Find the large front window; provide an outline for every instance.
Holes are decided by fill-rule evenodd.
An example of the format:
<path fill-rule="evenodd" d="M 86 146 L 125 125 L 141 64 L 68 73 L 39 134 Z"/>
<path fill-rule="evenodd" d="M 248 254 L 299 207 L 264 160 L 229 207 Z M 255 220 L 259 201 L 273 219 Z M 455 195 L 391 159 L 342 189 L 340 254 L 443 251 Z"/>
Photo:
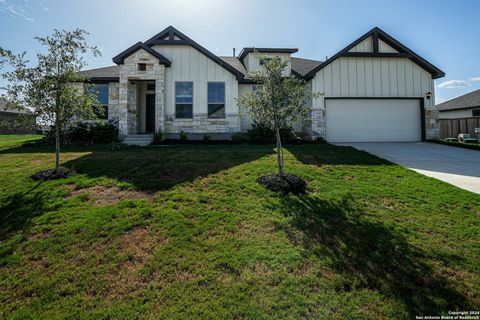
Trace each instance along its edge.
<path fill-rule="evenodd" d="M 221 82 L 208 82 L 208 118 L 225 118 L 225 83 Z"/>
<path fill-rule="evenodd" d="M 108 118 L 108 97 L 109 85 L 107 84 L 94 84 L 90 86 L 89 85 L 89 90 L 96 98 L 98 104 L 97 104 L 93 106 L 95 114 L 96 114 L 99 119 L 102 119 L 107 120 Z"/>
<path fill-rule="evenodd" d="M 193 82 L 175 82 L 175 96 L 176 108 L 175 112 L 176 118 L 193 118 Z"/>

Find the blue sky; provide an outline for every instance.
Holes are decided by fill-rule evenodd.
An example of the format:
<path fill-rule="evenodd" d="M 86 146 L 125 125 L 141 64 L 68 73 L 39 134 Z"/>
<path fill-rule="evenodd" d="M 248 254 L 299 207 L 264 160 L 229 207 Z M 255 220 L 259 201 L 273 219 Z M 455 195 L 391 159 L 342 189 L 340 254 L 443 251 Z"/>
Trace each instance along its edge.
<path fill-rule="evenodd" d="M 219 0 L 148 0 L 125 1 L 101 0 L 64 1 L 52 0 L 0 0 L 0 46 L 17 52 L 26 51 L 32 59 L 39 48 L 33 36 L 50 34 L 53 29 L 72 29 L 79 27 L 90 32 L 89 42 L 103 50 L 102 58 L 88 58 L 89 68 L 112 65 L 111 58 L 135 42 L 146 40 L 167 26 L 172 25 L 217 55 L 231 55 L 233 47 L 237 48 L 237 54 L 243 46 L 272 47 L 297 47 L 299 51 L 296 56 L 320 60 L 324 60 L 326 56 L 331 56 L 376 25 L 444 71 L 447 77 L 436 80 L 436 99 L 440 102 L 480 88 L 480 38 L 479 34 L 480 26 L 480 1 L 407 0 L 401 1 L 380 0 L 366 1 L 340 0 L 326 1 L 288 0 L 245 0 L 241 1 Z"/>

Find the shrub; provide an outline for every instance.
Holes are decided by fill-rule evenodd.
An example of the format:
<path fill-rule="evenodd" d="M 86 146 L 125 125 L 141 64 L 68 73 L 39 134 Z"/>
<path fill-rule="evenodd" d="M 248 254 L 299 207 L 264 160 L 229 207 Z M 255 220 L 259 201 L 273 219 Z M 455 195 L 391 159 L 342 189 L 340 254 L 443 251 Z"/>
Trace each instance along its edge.
<path fill-rule="evenodd" d="M 151 144 L 154 145 L 158 145 L 162 143 L 162 141 L 163 133 L 160 131 L 156 132 L 155 132 L 153 136 L 153 139 Z"/>
<path fill-rule="evenodd" d="M 95 123 L 79 122 L 71 126 L 61 133 L 60 140 L 62 144 L 71 144 L 83 145 L 104 144 L 118 142 L 118 128 L 113 123 L 100 121 Z M 51 129 L 46 133 L 46 140 L 53 144 L 55 141 L 55 130 Z"/>
<path fill-rule="evenodd" d="M 266 143 L 275 142 L 275 135 L 272 129 L 270 129 L 267 125 L 260 123 L 253 123 L 252 128 L 248 130 L 248 136 L 251 141 Z M 293 127 L 289 127 L 287 128 L 280 129 L 281 140 L 285 142 L 293 140 L 296 137 L 293 133 Z"/>
<path fill-rule="evenodd" d="M 187 141 L 188 139 L 188 135 L 182 130 L 180 133 L 180 140 L 183 141 Z"/>
<path fill-rule="evenodd" d="M 203 136 L 203 141 L 207 142 L 211 140 L 211 136 L 207 133 L 206 132 Z"/>
<path fill-rule="evenodd" d="M 236 132 L 238 133 L 233 133 L 231 136 L 231 140 L 234 142 L 238 142 L 242 141 L 242 137 L 240 133 Z"/>

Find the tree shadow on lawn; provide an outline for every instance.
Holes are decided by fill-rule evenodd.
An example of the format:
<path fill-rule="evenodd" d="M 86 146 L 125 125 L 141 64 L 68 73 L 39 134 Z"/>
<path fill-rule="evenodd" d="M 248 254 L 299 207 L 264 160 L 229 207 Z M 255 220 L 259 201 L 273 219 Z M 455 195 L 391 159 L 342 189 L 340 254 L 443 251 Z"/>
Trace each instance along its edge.
<path fill-rule="evenodd" d="M 321 166 L 322 165 L 394 165 L 393 163 L 363 151 L 358 150 L 352 147 L 346 146 L 337 146 L 329 144 L 317 144 L 315 145 L 290 145 L 285 146 L 297 160 L 304 164 Z"/>
<path fill-rule="evenodd" d="M 31 219 L 43 213 L 49 196 L 45 190 L 38 190 L 42 182 L 38 183 L 27 191 L 23 192 L 16 192 L 3 199 L 0 208 L 0 240 L 4 239 L 9 234 L 12 232 L 26 227 Z M 0 252 L 0 259 L 2 254 Z"/>
<path fill-rule="evenodd" d="M 332 268 L 341 275 L 341 281 L 335 284 L 336 291 L 350 291 L 355 289 L 368 288 L 403 303 L 408 313 L 412 318 L 416 315 L 438 315 L 449 310 L 471 310 L 468 300 L 450 284 L 446 278 L 436 273 L 424 262 L 427 258 L 426 253 L 408 243 L 404 237 L 381 223 L 369 221 L 365 217 L 365 213 L 353 207 L 351 199 L 345 198 L 338 202 L 321 200 L 313 195 L 303 197 L 287 197 L 282 199 L 280 208 L 284 215 L 292 218 L 290 224 L 277 227 L 284 229 L 291 241 L 302 245 L 308 250 L 320 257 L 330 259 Z M 434 257 L 446 263 L 448 259 L 454 258 L 438 256 Z"/>

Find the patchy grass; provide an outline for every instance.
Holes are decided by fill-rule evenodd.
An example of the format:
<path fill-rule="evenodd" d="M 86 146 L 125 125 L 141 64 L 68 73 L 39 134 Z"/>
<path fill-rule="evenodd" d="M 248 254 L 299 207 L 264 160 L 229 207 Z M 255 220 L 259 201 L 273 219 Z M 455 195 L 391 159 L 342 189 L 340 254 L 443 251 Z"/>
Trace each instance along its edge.
<path fill-rule="evenodd" d="M 480 306 L 480 199 L 477 195 L 424 176 L 352 148 L 327 145 L 286 146 L 286 171 L 308 180 L 308 194 L 301 197 L 276 195 L 255 182 L 259 176 L 274 172 L 276 156 L 270 146 L 213 146 L 175 146 L 136 148 L 112 152 L 105 147 L 64 149 L 62 165 L 76 169 L 76 174 L 65 179 L 43 182 L 31 181 L 30 174 L 53 166 L 54 153 L 47 147 L 19 147 L 0 151 L 0 318 L 29 319 L 111 318 L 116 319 L 150 318 L 155 319 L 280 319 L 284 318 L 369 319 L 391 318 L 410 319 L 417 315 L 433 315 L 455 310 L 478 310 Z"/>

